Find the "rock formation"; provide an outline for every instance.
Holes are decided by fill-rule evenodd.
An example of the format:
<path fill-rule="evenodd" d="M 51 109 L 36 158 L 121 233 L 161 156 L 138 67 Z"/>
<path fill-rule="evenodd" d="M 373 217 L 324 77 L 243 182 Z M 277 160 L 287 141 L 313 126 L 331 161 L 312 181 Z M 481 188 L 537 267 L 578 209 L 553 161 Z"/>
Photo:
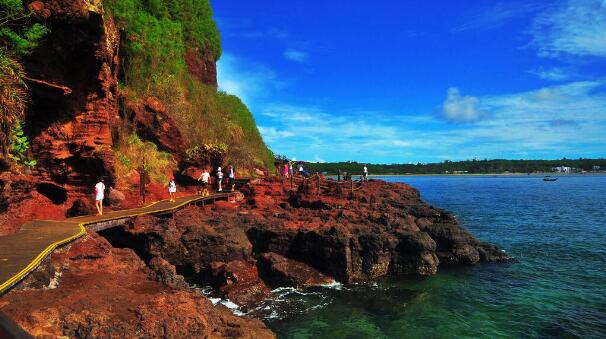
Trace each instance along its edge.
<path fill-rule="evenodd" d="M 30 276 L 19 290 L 13 291 L 0 300 L 0 309 L 31 334 L 42 337 L 98 337 L 199 338 L 273 338 L 274 336 L 260 320 L 235 316 L 225 307 L 212 305 L 210 301 L 199 293 L 186 289 L 182 283 L 166 284 L 167 274 L 150 270 L 130 249 L 115 249 L 103 238 L 93 234 L 74 244 L 70 248 L 54 253 L 46 268 L 62 274 L 56 276 L 60 283 L 44 281 L 42 289 L 40 280 L 50 275 Z M 164 265 L 155 259 L 152 264 L 156 267 Z"/>
<path fill-rule="evenodd" d="M 218 295 L 243 305 L 251 305 L 268 295 L 268 287 L 293 286 L 300 287 L 330 283 L 334 279 L 342 283 L 365 282 L 384 276 L 408 275 L 427 276 L 436 273 L 439 265 L 464 264 L 510 260 L 508 256 L 494 245 L 482 243 L 461 227 L 450 213 L 430 206 L 421 201 L 418 191 L 405 184 L 392 184 L 372 180 L 354 194 L 324 190 L 321 195 L 305 193 L 306 189 L 290 190 L 289 183 L 277 178 L 268 178 L 242 188 L 247 196 L 245 202 L 240 204 L 219 203 L 203 209 L 192 207 L 176 213 L 175 218 L 139 217 L 127 225 L 102 232 L 114 246 L 131 248 L 146 261 L 158 257 L 175 266 L 177 272 L 196 284 L 213 285 Z"/>
<path fill-rule="evenodd" d="M 405 184 L 391 184 L 373 179 L 353 193 L 346 190 L 325 188 L 318 194 L 316 188 L 302 185 L 291 189 L 289 182 L 280 178 L 270 177 L 244 186 L 245 199 L 238 203 L 220 202 L 202 207 L 190 206 L 169 216 L 138 216 L 122 225 L 94 234 L 53 255 L 49 261 L 0 301 L 0 310 L 34 335 L 108 336 L 114 333 L 128 333 L 146 336 L 191 337 L 195 336 L 242 337 L 272 337 L 270 333 L 259 320 L 235 317 L 225 308 L 212 306 L 208 300 L 189 286 L 211 286 L 214 295 L 234 302 L 246 311 L 271 295 L 271 288 L 290 286 L 301 288 L 334 283 L 368 282 L 380 277 L 403 275 L 426 276 L 435 274 L 440 265 L 467 264 L 512 260 L 495 245 L 482 243 L 461 227 L 450 213 L 430 206 L 421 201 L 417 190 Z"/>

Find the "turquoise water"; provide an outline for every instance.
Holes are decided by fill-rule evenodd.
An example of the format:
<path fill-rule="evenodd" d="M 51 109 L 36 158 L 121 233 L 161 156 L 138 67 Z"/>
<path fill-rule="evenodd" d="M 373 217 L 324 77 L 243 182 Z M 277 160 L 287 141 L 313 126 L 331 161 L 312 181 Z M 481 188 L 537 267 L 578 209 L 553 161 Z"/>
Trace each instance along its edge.
<path fill-rule="evenodd" d="M 606 176 L 591 175 L 561 176 L 557 182 L 544 182 L 538 176 L 455 177 L 439 176 L 417 177 L 391 177 L 384 180 L 406 182 L 419 189 L 425 201 L 455 213 L 462 225 L 482 240 L 495 243 L 520 260 L 519 264 L 489 264 L 470 267 L 440 269 L 437 275 L 424 279 L 383 280 L 372 284 L 301 291 L 286 289 L 276 292 L 277 297 L 259 309 L 269 326 L 282 338 L 451 338 L 455 337 L 514 338 L 606 338 Z"/>

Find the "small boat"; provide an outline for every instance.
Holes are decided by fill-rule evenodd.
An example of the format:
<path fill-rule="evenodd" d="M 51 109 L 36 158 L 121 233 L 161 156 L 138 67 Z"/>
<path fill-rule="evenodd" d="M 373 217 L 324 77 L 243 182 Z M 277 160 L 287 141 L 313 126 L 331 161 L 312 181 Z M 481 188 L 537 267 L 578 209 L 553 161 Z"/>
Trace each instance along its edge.
<path fill-rule="evenodd" d="M 543 179 L 543 181 L 557 181 L 558 178 L 549 176 L 545 176 Z"/>

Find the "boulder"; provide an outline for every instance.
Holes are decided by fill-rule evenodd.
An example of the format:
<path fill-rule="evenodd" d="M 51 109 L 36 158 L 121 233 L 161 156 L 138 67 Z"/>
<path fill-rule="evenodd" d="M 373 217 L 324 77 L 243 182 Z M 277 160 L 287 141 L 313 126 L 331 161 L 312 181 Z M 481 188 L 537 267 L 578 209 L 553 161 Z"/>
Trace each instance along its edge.
<path fill-rule="evenodd" d="M 226 263 L 220 262 L 215 262 L 210 265 L 213 278 L 213 283 L 216 289 L 220 292 L 222 296 L 239 305 L 244 307 L 249 306 L 262 300 L 271 295 L 271 292 L 261 279 L 260 279 L 257 268 L 254 263 L 241 260 L 237 260 Z"/>
<path fill-rule="evenodd" d="M 71 207 L 67 210 L 66 215 L 67 218 L 95 214 L 96 210 L 91 200 L 90 199 L 78 198 L 73 202 Z"/>
<path fill-rule="evenodd" d="M 154 97 L 148 97 L 142 100 L 134 101 L 126 100 L 125 106 L 127 114 L 125 116 L 135 127 L 138 135 L 143 139 L 153 142 L 162 150 L 170 153 L 179 158 L 183 157 L 186 146 L 186 142 L 172 117 L 166 111 L 164 104 L 158 99 Z"/>
<path fill-rule="evenodd" d="M 120 191 L 112 187 L 110 187 L 106 198 L 109 206 L 113 208 L 117 208 L 121 207 L 122 204 L 125 199 L 125 194 Z"/>
<path fill-rule="evenodd" d="M 276 253 L 269 252 L 261 254 L 258 259 L 257 265 L 260 275 L 267 284 L 273 288 L 285 286 L 301 288 L 313 286 L 317 286 L 329 284 L 334 282 L 334 280 L 315 269 L 301 262 L 289 259 Z"/>
<path fill-rule="evenodd" d="M 168 286 L 175 289 L 184 288 L 188 287 L 183 276 L 177 274 L 175 266 L 171 264 L 167 261 L 159 257 L 154 257 L 149 261 L 148 266 L 152 271 L 151 277 L 157 281 L 162 282 Z"/>

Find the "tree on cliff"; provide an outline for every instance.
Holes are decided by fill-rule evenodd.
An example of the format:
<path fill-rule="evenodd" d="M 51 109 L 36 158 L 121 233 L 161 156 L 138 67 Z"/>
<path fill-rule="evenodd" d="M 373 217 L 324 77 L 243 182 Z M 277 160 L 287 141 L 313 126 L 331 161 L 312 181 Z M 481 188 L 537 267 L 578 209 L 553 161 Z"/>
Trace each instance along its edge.
<path fill-rule="evenodd" d="M 25 73 L 18 59 L 35 48 L 39 40 L 48 32 L 47 28 L 38 23 L 31 23 L 30 18 L 30 12 L 24 6 L 21 0 L 0 0 L 0 153 L 4 157 L 9 153 L 13 132 L 22 119 L 24 114 L 28 97 L 28 93 L 24 81 Z"/>

